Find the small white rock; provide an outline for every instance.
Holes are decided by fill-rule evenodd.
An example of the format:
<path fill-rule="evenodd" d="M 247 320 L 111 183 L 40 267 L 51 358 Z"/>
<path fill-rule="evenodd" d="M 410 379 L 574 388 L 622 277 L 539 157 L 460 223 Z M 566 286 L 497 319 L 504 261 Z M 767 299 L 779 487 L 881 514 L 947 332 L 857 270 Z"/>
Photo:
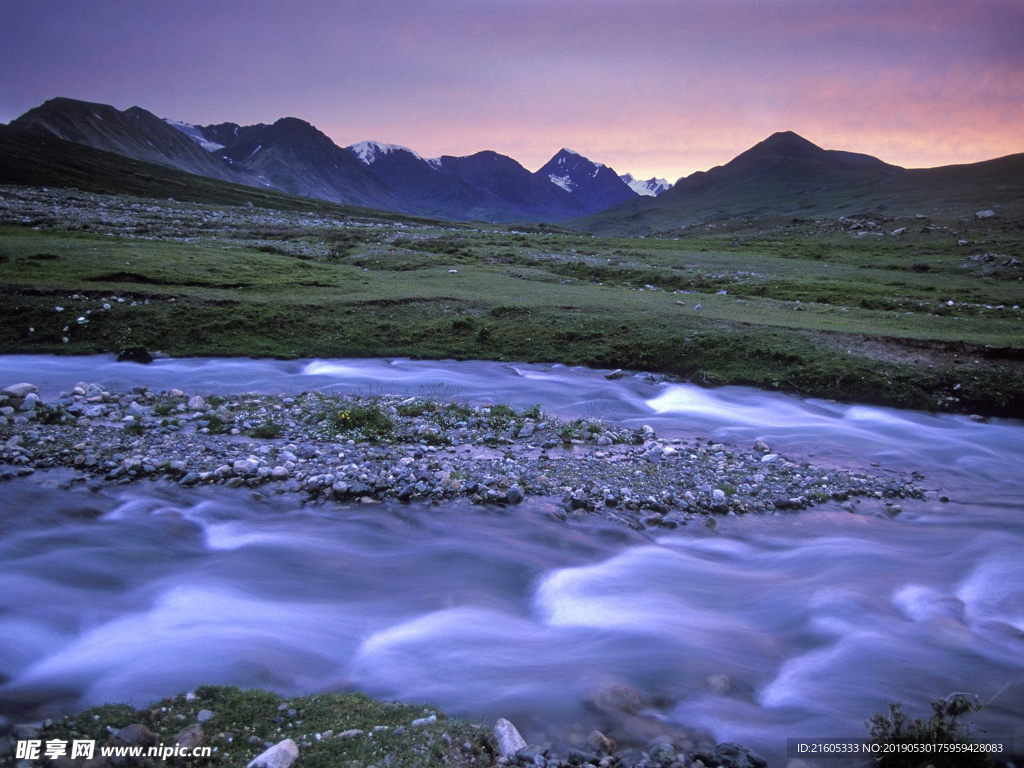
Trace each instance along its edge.
<path fill-rule="evenodd" d="M 246 768 L 289 768 L 299 755 L 298 747 L 292 739 L 287 739 L 274 745 L 255 758 L 248 764 Z"/>

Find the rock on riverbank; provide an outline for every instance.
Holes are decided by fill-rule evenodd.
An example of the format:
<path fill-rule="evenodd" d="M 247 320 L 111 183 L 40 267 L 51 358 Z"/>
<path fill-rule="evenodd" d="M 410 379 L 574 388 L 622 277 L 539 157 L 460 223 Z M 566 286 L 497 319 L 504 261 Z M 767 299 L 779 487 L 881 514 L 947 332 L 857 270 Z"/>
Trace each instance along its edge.
<path fill-rule="evenodd" d="M 181 391 L 114 393 L 84 381 L 52 402 L 42 402 L 31 384 L 19 384 L 0 395 L 0 479 L 54 467 L 75 468 L 79 481 L 95 476 L 117 484 L 166 477 L 186 486 L 218 484 L 300 495 L 306 501 L 370 503 L 387 499 L 439 502 L 463 496 L 482 504 L 517 504 L 527 495 L 558 498 L 562 518 L 583 519 L 596 513 L 634 527 L 680 527 L 700 516 L 797 510 L 830 500 L 848 504 L 858 496 L 882 500 L 891 514 L 899 511 L 898 500 L 923 496 L 916 477 L 858 473 L 790 461 L 759 441 L 750 451 L 711 441 L 659 438 L 649 426 L 637 430 L 613 428 L 597 420 L 562 421 L 543 414 L 539 406 L 519 411 L 503 404 L 478 405 L 385 395 L 371 398 L 331 396 L 316 392 L 294 396 L 260 395 L 204 396 Z"/>

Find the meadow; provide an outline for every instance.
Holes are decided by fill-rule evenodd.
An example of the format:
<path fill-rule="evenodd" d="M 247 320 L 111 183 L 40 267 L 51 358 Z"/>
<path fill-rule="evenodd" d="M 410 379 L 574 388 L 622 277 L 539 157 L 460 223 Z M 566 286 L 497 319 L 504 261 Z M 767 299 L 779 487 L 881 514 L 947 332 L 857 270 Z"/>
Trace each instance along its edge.
<path fill-rule="evenodd" d="M 187 203 L 161 204 L 134 198 L 72 193 L 71 201 L 49 202 L 47 216 L 8 215 L 0 228 L 0 353 L 91 354 L 140 346 L 174 356 L 238 355 L 288 357 L 396 356 L 550 362 L 653 371 L 708 384 L 746 384 L 825 398 L 982 415 L 1024 416 L 1024 388 L 1020 374 L 1024 350 L 1024 254 L 1018 225 L 1001 219 L 872 218 L 803 220 L 763 217 L 691 226 L 645 238 L 599 237 L 551 226 L 456 225 L 349 214 L 330 215 Z"/>

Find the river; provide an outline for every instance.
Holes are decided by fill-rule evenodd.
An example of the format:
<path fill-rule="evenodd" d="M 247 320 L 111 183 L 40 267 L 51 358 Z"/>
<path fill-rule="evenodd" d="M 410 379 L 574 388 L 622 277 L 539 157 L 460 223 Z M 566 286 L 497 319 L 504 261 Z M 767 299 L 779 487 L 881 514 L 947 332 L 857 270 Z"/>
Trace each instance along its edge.
<path fill-rule="evenodd" d="M 220 487 L 183 489 L 171 483 L 61 489 L 62 472 L 8 481 L 0 498 L 0 712 L 10 716 L 41 716 L 92 703 L 127 700 L 138 706 L 206 682 L 261 686 L 295 694 L 339 688 L 363 690 L 377 697 L 436 702 L 455 715 L 510 718 L 537 740 L 592 727 L 596 716 L 584 703 L 610 681 L 625 683 L 642 693 L 660 719 L 745 744 L 783 766 L 786 737 L 864 737 L 866 716 L 899 699 L 923 716 L 929 701 L 959 690 L 993 700 L 975 727 L 992 738 L 1024 738 L 1024 424 L 815 401 L 740 387 L 708 389 L 632 376 L 609 381 L 600 372 L 554 365 L 398 360 L 160 360 L 149 366 L 116 363 L 109 357 L 4 356 L 2 382 L 31 381 L 45 400 L 83 380 L 119 389 L 143 386 L 210 393 L 328 391 L 361 393 L 388 392 L 533 405 L 566 417 L 588 416 L 632 426 L 651 424 L 661 436 L 703 436 L 747 447 L 759 437 L 784 454 L 833 465 L 922 474 L 921 484 L 950 499 L 906 502 L 897 518 L 844 512 L 837 504 L 776 516 L 721 518 L 716 531 L 635 532 L 613 523 L 566 524 L 548 516 L 552 501 L 534 498 L 508 510 L 452 505 L 301 506 L 296 498 L 253 499 L 247 492 Z"/>

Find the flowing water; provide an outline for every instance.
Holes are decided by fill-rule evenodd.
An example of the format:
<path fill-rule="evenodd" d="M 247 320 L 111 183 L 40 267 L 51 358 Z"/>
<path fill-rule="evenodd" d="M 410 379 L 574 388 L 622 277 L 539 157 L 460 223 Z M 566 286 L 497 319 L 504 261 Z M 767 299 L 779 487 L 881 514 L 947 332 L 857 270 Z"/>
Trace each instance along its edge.
<path fill-rule="evenodd" d="M 611 682 L 623 682 L 643 694 L 666 727 L 678 724 L 748 745 L 783 765 L 786 737 L 863 737 L 865 717 L 897 699 L 923 715 L 928 701 L 959 690 L 995 699 L 975 724 L 992 738 L 1024 738 L 1024 425 L 807 400 L 745 388 L 707 389 L 630 377 L 612 382 L 589 369 L 480 362 L 197 360 L 162 360 L 147 366 L 114 363 L 111 358 L 2 357 L 4 380 L 36 382 L 45 399 L 83 379 L 123 389 L 139 385 L 204 392 L 285 391 L 392 392 L 532 405 L 566 417 L 589 416 L 629 425 L 650 424 L 664 436 L 700 434 L 746 447 L 759 437 L 786 455 L 886 471 L 915 472 L 950 501 L 905 502 L 898 518 L 848 513 L 828 505 L 797 514 L 721 519 L 716 531 L 635 532 L 607 522 L 555 522 L 543 498 L 504 511 L 452 505 L 301 506 L 295 498 L 252 499 L 248 493 L 220 487 L 184 490 L 170 483 L 61 489 L 64 473 L 38 474 L 3 485 L 0 517 L 0 713 L 38 717 L 83 704 L 120 700 L 140 704 L 205 683 L 229 683 L 299 693 L 345 688 L 381 697 L 435 702 L 453 713 L 474 717 L 507 716 L 538 740 L 600 722 L 586 701 Z"/>

